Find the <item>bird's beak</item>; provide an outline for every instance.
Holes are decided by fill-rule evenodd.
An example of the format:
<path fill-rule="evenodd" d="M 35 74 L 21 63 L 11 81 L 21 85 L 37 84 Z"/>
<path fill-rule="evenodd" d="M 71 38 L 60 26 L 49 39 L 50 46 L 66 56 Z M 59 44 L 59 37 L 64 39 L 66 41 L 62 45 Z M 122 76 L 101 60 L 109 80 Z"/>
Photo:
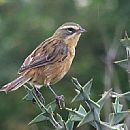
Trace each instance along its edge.
<path fill-rule="evenodd" d="M 80 28 L 79 31 L 80 33 L 87 32 L 84 28 Z"/>

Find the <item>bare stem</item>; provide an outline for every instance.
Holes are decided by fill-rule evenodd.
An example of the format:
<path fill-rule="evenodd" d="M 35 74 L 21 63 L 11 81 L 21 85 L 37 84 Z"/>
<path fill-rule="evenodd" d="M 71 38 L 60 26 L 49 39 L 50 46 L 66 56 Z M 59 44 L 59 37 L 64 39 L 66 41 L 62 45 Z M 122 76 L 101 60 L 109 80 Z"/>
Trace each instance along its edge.
<path fill-rule="evenodd" d="M 32 92 L 33 96 L 38 106 L 42 112 L 43 113 L 47 112 L 45 113 L 47 113 L 49 118 L 50 118 L 50 121 L 57 130 L 58 128 L 58 130 L 62 128 L 62 127 L 55 119 L 53 115 L 54 114 L 52 114 L 49 112 L 48 111 L 46 107 L 45 107 L 43 103 L 41 103 L 41 102 L 33 90 Z"/>

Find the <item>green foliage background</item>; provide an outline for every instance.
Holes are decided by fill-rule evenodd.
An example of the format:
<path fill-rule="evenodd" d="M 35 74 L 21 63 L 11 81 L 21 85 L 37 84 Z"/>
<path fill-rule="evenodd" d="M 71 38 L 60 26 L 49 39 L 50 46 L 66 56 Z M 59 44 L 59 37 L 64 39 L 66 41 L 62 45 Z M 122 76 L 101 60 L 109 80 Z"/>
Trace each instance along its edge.
<path fill-rule="evenodd" d="M 124 49 L 119 41 L 124 35 L 125 30 L 130 34 L 130 0 L 75 0 L 29 0 L 0 0 L 0 84 L 2 88 L 2 84 L 3 85 L 17 77 L 17 72 L 20 66 L 24 60 L 33 49 L 40 43 L 47 38 L 53 34 L 57 27 L 65 22 L 72 21 L 78 23 L 84 27 L 88 32 L 82 36 L 78 45 L 76 49 L 76 56 L 70 71 L 59 83 L 55 84 L 54 90 L 59 94 L 63 94 L 66 99 L 67 105 L 72 107 L 78 104 L 71 104 L 69 103 L 75 94 L 74 87 L 70 80 L 72 76 L 77 77 L 79 81 L 83 84 L 91 78 L 94 78 L 92 97 L 95 101 L 97 97 L 106 90 L 112 88 L 119 92 L 124 92 L 129 90 L 127 74 L 124 70 L 115 65 L 113 65 L 113 61 L 124 58 L 126 54 Z M 22 88 L 18 90 L 7 95 L 0 93 L 0 130 L 33 130 L 44 129 L 51 130 L 52 126 L 48 122 L 40 123 L 36 125 L 28 126 L 28 122 L 39 113 L 39 110 L 33 105 L 29 102 L 25 102 L 21 100 L 25 94 L 25 90 L 26 89 Z M 53 100 L 53 96 L 50 91 L 46 88 L 42 88 L 42 92 L 47 102 Z M 67 111 L 63 111 L 62 114 L 65 119 L 66 117 Z M 78 128 L 78 130 L 82 130 L 90 126 L 83 126 L 85 127 Z M 101 118 L 107 118 L 105 111 Z M 125 109 L 127 109 L 127 105 L 130 105 L 124 101 L 126 105 L 125 104 Z"/>

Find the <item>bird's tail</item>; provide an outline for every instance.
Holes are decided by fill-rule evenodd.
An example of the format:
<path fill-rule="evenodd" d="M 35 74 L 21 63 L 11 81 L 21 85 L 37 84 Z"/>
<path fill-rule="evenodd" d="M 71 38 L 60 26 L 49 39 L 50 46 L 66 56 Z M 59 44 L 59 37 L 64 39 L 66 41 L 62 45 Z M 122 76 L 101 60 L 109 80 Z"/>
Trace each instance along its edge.
<path fill-rule="evenodd" d="M 6 93 L 12 91 L 13 91 L 19 88 L 30 80 L 31 79 L 23 76 L 21 76 L 11 82 L 3 86 L 0 90 L 0 92 L 5 92 Z"/>

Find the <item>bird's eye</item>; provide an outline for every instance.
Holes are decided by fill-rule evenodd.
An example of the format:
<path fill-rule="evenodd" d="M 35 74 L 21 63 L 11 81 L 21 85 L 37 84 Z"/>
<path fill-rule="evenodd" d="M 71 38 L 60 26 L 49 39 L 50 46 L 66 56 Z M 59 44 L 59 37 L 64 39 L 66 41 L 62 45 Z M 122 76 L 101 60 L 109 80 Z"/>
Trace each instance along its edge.
<path fill-rule="evenodd" d="M 71 28 L 67 28 L 67 30 L 70 34 L 71 33 L 75 32 L 75 29 Z"/>

